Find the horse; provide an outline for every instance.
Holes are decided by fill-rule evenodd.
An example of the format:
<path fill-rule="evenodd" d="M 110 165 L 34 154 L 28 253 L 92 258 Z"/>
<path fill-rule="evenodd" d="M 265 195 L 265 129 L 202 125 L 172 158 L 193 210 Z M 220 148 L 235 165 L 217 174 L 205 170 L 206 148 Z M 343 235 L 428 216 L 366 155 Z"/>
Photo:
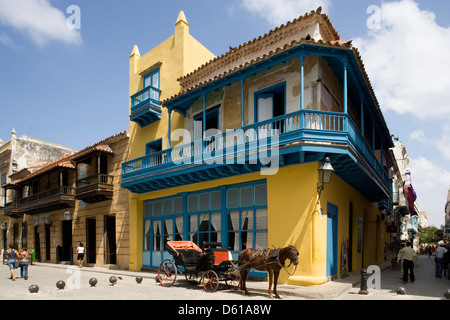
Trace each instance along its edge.
<path fill-rule="evenodd" d="M 295 247 L 291 245 L 287 247 L 275 249 L 266 249 L 262 251 L 258 251 L 254 249 L 245 249 L 240 252 L 238 258 L 238 264 L 240 272 L 240 289 L 244 295 L 249 295 L 246 286 L 246 282 L 250 269 L 254 268 L 254 269 L 262 271 L 268 271 L 269 281 L 269 287 L 268 289 L 269 297 L 272 298 L 271 287 L 274 282 L 274 288 L 273 293 L 276 298 L 280 298 L 276 291 L 278 278 L 280 271 L 284 267 L 286 259 L 290 259 L 290 263 L 288 267 L 292 264 L 297 267 L 298 263 L 298 257 L 299 253 Z"/>

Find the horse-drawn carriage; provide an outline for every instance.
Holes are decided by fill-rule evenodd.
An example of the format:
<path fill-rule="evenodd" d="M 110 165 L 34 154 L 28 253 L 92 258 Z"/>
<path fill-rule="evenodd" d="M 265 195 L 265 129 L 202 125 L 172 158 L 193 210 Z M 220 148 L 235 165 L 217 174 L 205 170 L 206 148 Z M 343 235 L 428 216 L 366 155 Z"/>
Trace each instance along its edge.
<path fill-rule="evenodd" d="M 166 248 L 173 257 L 174 261 L 167 259 L 160 264 L 158 271 L 158 278 L 161 285 L 168 287 L 173 285 L 177 278 L 177 273 L 184 273 L 186 280 L 192 281 L 197 284 L 201 283 L 206 291 L 211 292 L 216 292 L 219 286 L 219 281 L 225 281 L 226 285 L 234 289 L 240 288 L 244 294 L 248 294 L 245 283 L 247 279 L 249 272 L 252 268 L 259 270 L 268 271 L 269 281 L 269 296 L 272 297 L 271 289 L 273 281 L 274 285 L 273 293 L 277 298 L 276 287 L 279 273 L 282 268 L 286 269 L 285 264 L 286 259 L 290 259 L 290 264 L 298 265 L 298 252 L 296 248 L 290 245 L 289 247 L 274 249 L 266 249 L 262 251 L 258 251 L 253 249 L 245 249 L 240 252 L 238 260 L 232 260 L 231 252 L 219 242 L 204 242 L 203 248 L 198 247 L 193 241 L 168 241 Z"/>
<path fill-rule="evenodd" d="M 211 292 L 216 292 L 219 286 L 219 281 L 224 281 L 228 287 L 237 289 L 239 278 L 239 271 L 236 265 L 238 260 L 232 260 L 231 252 L 224 248 L 220 242 L 204 242 L 203 248 L 198 247 L 193 241 L 168 241 L 166 248 L 173 257 L 174 261 L 167 259 L 160 264 L 158 271 L 158 278 L 161 285 L 168 287 L 173 285 L 177 278 L 177 273 L 184 273 L 186 280 L 195 282 L 196 284 L 201 283 L 206 291 Z"/>

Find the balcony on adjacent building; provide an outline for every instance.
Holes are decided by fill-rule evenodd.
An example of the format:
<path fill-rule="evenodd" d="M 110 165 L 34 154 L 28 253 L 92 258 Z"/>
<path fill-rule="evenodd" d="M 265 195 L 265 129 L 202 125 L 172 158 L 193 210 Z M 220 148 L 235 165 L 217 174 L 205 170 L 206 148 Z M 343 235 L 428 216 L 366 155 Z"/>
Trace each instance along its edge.
<path fill-rule="evenodd" d="M 93 203 L 112 199 L 113 195 L 113 176 L 102 174 L 97 174 L 92 176 L 85 178 L 80 179 L 76 181 L 75 195 L 75 199 L 83 201 L 87 203 Z"/>
<path fill-rule="evenodd" d="M 375 202 L 388 197 L 391 182 L 388 177 L 387 168 L 381 164 L 375 153 L 349 115 L 344 113 L 304 110 L 295 112 L 246 126 L 210 137 L 141 157 L 122 164 L 122 186 L 134 193 L 144 193 L 189 184 L 270 169 L 269 159 L 277 160 L 279 167 L 310 162 L 321 162 L 325 156 L 330 157 L 338 176 Z"/>
<path fill-rule="evenodd" d="M 16 202 L 6 202 L 4 208 L 4 216 L 7 216 L 12 218 L 16 218 L 20 217 L 20 216 Z"/>
<path fill-rule="evenodd" d="M 148 125 L 161 119 L 161 113 L 160 98 L 161 90 L 152 86 L 148 86 L 142 90 L 131 96 L 131 107 L 130 120 L 136 122 L 140 127 L 144 127 Z"/>
<path fill-rule="evenodd" d="M 75 206 L 75 201 L 74 192 L 73 188 L 65 186 L 61 186 L 56 188 L 50 189 L 46 191 L 24 197 L 18 200 L 17 207 L 19 213 L 29 215 L 47 212 L 56 210 L 63 209 Z"/>

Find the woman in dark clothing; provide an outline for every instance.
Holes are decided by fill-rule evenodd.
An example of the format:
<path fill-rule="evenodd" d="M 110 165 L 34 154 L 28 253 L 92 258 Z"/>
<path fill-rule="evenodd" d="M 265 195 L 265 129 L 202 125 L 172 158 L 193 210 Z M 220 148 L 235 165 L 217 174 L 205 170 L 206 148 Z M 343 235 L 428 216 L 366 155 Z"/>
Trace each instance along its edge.
<path fill-rule="evenodd" d="M 14 248 L 14 244 L 11 243 L 9 246 L 11 248 L 6 251 L 7 259 L 7 265 L 9 266 L 11 274 L 11 278 L 14 282 L 15 280 L 15 273 L 14 275 L 15 264 L 18 258 L 18 254 L 16 250 Z"/>

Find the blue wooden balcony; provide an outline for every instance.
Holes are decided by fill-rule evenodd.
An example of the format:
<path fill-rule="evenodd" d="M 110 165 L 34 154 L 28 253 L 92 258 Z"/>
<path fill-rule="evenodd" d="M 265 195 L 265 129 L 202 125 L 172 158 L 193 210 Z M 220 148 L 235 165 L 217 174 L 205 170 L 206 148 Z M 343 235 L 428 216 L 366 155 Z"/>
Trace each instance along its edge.
<path fill-rule="evenodd" d="M 148 125 L 161 119 L 161 113 L 160 98 L 161 90 L 151 86 L 149 86 L 144 89 L 131 96 L 131 109 L 130 120 L 138 123 L 140 127 L 144 127 Z"/>
<path fill-rule="evenodd" d="M 126 162 L 122 164 L 122 186 L 134 193 L 143 193 L 237 175 L 260 171 L 267 166 L 267 159 L 275 155 L 279 157 L 279 167 L 310 162 L 321 162 L 326 155 L 330 158 L 338 176 L 363 194 L 372 201 L 379 201 L 389 197 L 390 183 L 386 168 L 382 166 L 353 121 L 348 114 L 308 110 L 302 110 L 216 135 L 212 137 L 182 145 Z"/>

